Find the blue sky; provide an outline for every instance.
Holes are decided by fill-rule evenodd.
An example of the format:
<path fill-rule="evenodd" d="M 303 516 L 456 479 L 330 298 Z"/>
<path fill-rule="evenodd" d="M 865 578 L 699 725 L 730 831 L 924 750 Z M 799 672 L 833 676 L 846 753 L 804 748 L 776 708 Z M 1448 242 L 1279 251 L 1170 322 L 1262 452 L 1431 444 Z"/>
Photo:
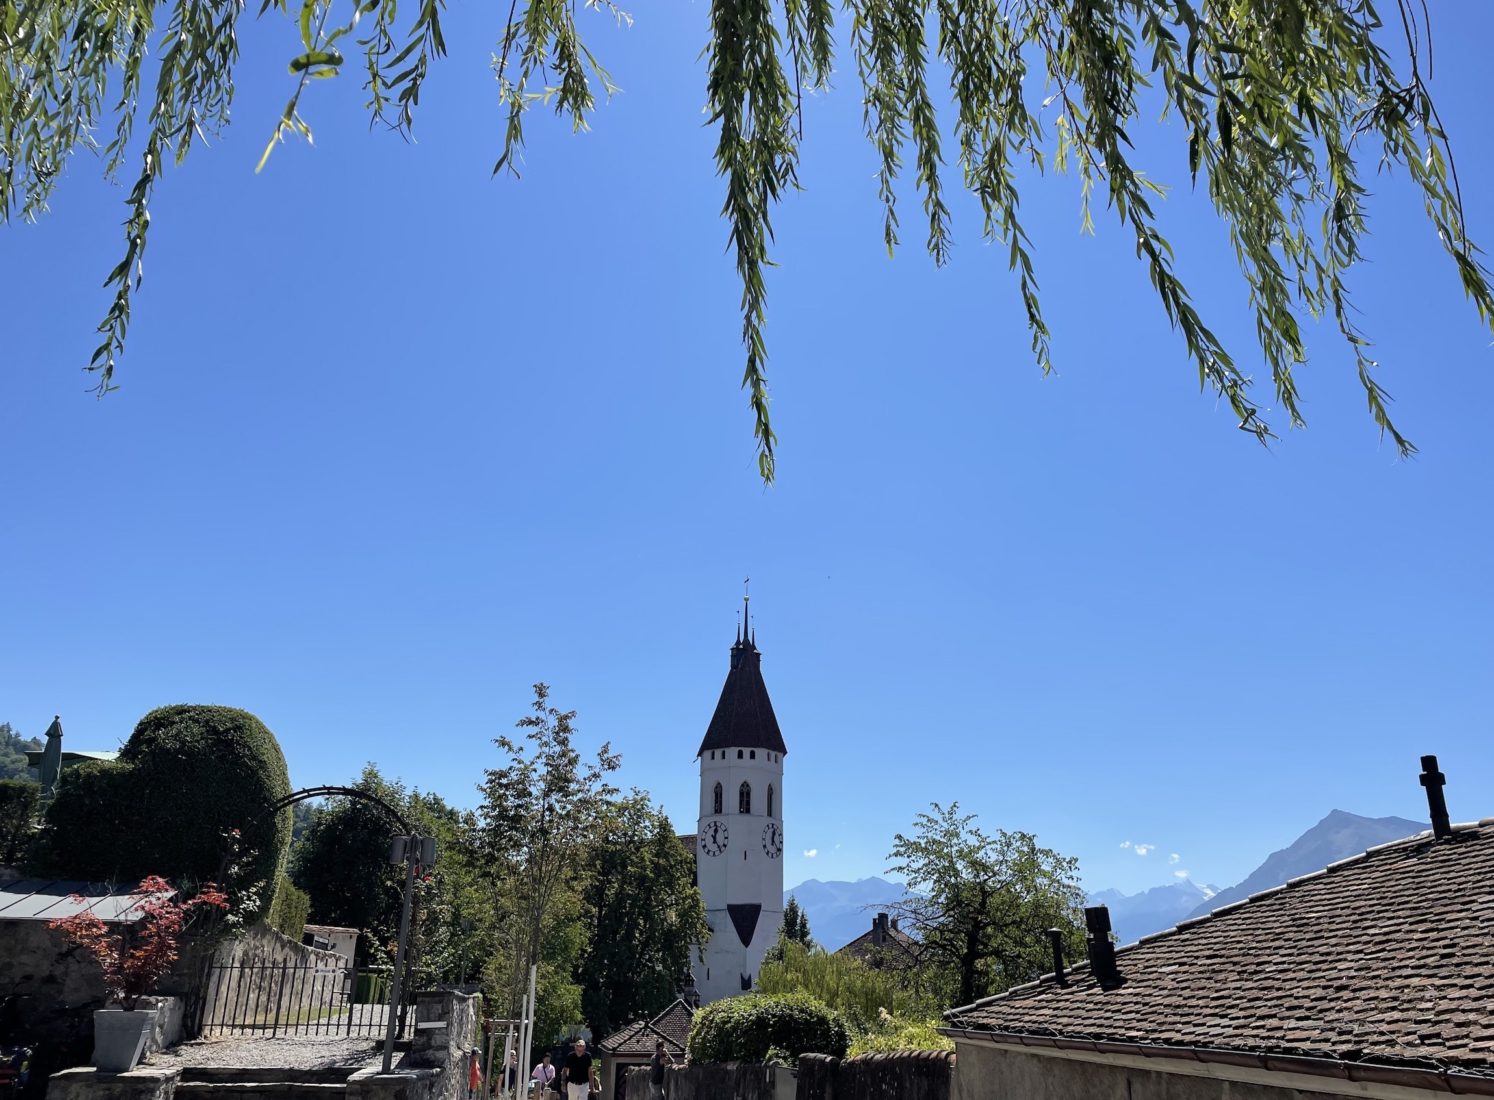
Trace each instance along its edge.
<path fill-rule="evenodd" d="M 75 747 L 114 746 L 150 707 L 180 701 L 234 704 L 258 713 L 280 737 L 298 785 L 346 781 L 367 761 L 463 804 L 540 679 L 579 714 L 584 738 L 621 749 L 625 774 L 693 828 L 696 748 L 723 679 L 743 577 L 751 576 L 765 671 L 787 742 L 787 882 L 881 873 L 892 836 L 930 802 L 958 800 L 988 827 L 1023 828 L 1081 860 L 1087 885 L 1137 890 L 1188 869 L 1198 880 L 1232 883 L 1331 809 L 1421 817 L 1417 755 L 1441 754 L 1455 819 L 1493 814 L 1490 471 L 1491 345 L 1404 184 L 1380 178 L 1359 300 L 1402 425 L 1424 452 L 1406 463 L 1376 439 L 1343 349 L 1321 325 L 1300 378 L 1311 426 L 1262 451 L 1201 393 L 1124 237 L 1103 215 L 1097 240 L 1079 236 L 1077 180 L 1030 181 L 1025 199 L 1060 373 L 1044 380 L 1032 363 L 1003 249 L 981 245 L 973 203 L 956 200 L 954 262 L 937 272 L 917 248 L 916 199 L 905 199 L 907 250 L 887 260 L 853 71 L 807 105 L 802 192 L 779 212 L 768 331 L 781 478 L 768 490 L 757 479 L 741 376 L 737 295 L 702 111 L 705 5 L 645 10 L 626 32 L 595 18 L 591 36 L 624 90 L 582 135 L 536 114 L 522 180 L 489 178 L 502 131 L 487 61 L 498 31 L 453 7 L 449 58 L 430 79 L 413 145 L 366 129 L 355 80 L 320 82 L 305 105 L 317 142 L 281 147 L 259 177 L 253 166 L 288 93 L 295 27 L 277 19 L 248 24 L 233 127 L 161 185 L 120 393 L 95 402 L 81 373 L 105 299 L 98 283 L 117 259 L 123 193 L 76 160 L 43 223 L 4 229 L 3 304 L 0 718 L 36 735 L 58 711 Z M 1494 150 L 1483 113 L 1494 8 L 1440 3 L 1436 78 L 1479 240 L 1494 241 Z M 1253 362 L 1252 323 L 1220 229 L 1187 190 L 1184 145 L 1166 132 L 1143 144 L 1160 179 L 1178 186 L 1164 213 L 1184 276 L 1238 359 Z"/>

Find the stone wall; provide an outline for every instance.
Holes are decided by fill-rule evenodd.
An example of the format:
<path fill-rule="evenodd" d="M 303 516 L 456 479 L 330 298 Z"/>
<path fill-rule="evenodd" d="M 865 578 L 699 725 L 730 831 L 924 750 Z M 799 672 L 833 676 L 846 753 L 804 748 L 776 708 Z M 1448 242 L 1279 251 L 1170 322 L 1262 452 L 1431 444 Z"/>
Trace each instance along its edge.
<path fill-rule="evenodd" d="M 92 1010 L 104 1007 L 104 990 L 100 969 L 90 956 L 67 944 L 60 933 L 50 930 L 44 921 L 0 921 L 0 1039 L 8 1037 L 36 1044 L 42 1061 L 48 1065 L 76 1064 L 76 1060 L 53 1061 L 58 1056 L 81 1051 L 81 1058 L 87 1059 L 92 1047 Z"/>
<path fill-rule="evenodd" d="M 89 1061 L 93 1043 L 93 1011 L 105 1007 L 105 992 L 100 968 L 90 955 L 67 943 L 63 936 L 38 920 L 0 921 L 0 1040 L 22 1041 L 36 1046 L 36 1072 L 43 1077 L 61 1068 Z M 160 984 L 157 997 L 144 1000 L 162 1008 L 151 1049 L 178 1042 L 184 1030 L 184 1007 L 193 992 L 193 972 L 184 960 L 193 953 L 188 949 L 183 952 L 183 961 Z"/>
<path fill-rule="evenodd" d="M 1407 1090 L 1388 1091 L 1372 1086 L 1347 1086 L 1352 1092 L 1335 1091 L 1337 1083 L 1329 1079 L 1297 1087 L 1300 1078 L 1290 1084 L 1234 1080 L 1209 1074 L 1202 1064 L 1178 1062 L 1178 1068 L 1200 1066 L 1196 1073 L 1168 1072 L 1150 1068 L 1010 1050 L 983 1043 L 957 1042 L 959 1064 L 954 1100 L 1326 1100 L 1330 1097 L 1400 1096 Z"/>
<path fill-rule="evenodd" d="M 211 966 L 203 977 L 206 984 L 199 1017 L 204 1034 L 212 1034 L 218 1025 L 273 1024 L 276 1020 L 308 1022 L 338 1010 L 347 1003 L 352 979 L 346 960 L 336 952 L 320 950 L 295 942 L 261 922 L 237 935 L 223 940 L 212 955 Z"/>
<path fill-rule="evenodd" d="M 471 1058 L 479 1037 L 478 1002 L 477 997 L 452 991 L 443 991 L 433 994 L 417 994 L 417 1026 L 409 1048 L 390 1074 L 380 1073 L 381 1067 L 371 1067 L 352 1075 L 347 1084 L 348 1100 L 465 1100 Z"/>

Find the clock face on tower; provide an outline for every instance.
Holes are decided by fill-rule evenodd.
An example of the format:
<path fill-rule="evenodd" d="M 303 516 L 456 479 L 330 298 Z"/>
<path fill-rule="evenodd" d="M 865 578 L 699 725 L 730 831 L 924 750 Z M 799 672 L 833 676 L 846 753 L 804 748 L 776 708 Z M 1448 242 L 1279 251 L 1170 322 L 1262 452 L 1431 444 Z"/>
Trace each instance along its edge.
<path fill-rule="evenodd" d="M 770 823 L 765 826 L 762 835 L 762 845 L 765 853 L 770 859 L 775 859 L 781 856 L 783 849 L 783 838 L 781 828 L 775 823 Z"/>
<path fill-rule="evenodd" d="M 718 856 L 726 849 L 728 841 L 728 829 L 725 823 L 719 820 L 713 820 L 702 829 L 699 842 L 701 851 L 708 856 Z"/>

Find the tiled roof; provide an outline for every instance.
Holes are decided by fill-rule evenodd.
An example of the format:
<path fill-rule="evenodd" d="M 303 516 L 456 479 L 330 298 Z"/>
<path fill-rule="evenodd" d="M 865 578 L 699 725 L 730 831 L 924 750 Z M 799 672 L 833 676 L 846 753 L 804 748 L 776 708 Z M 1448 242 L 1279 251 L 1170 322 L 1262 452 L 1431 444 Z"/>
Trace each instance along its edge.
<path fill-rule="evenodd" d="M 730 668 L 717 706 L 697 754 L 702 755 L 708 751 L 727 748 L 757 748 L 783 754 L 787 752 L 761 672 L 761 654 L 751 640 L 739 640 L 731 649 Z"/>
<path fill-rule="evenodd" d="M 680 834 L 676 837 L 692 858 L 696 855 L 698 840 L 698 834 Z"/>
<path fill-rule="evenodd" d="M 598 1044 L 599 1049 L 606 1053 L 616 1055 L 652 1055 L 656 1042 L 663 1040 L 667 1052 L 673 1055 L 683 1055 L 694 1009 L 679 999 L 651 1020 L 637 1022 L 621 1029 Z"/>
<path fill-rule="evenodd" d="M 1116 962 L 1125 984 L 1103 991 L 1085 964 L 1071 969 L 1063 986 L 1049 977 L 945 1014 L 950 1029 L 970 1032 L 1301 1056 L 1346 1062 L 1431 1067 L 1494 1077 L 1494 818 L 1489 818 L 1435 841 L 1429 832 L 1375 848 L 1117 950 Z"/>
<path fill-rule="evenodd" d="M 840 948 L 836 953 L 849 955 L 861 962 L 890 969 L 902 969 L 918 965 L 921 948 L 917 940 L 898 929 L 889 928 L 882 944 L 875 943 L 875 929 L 870 929 Z"/>
<path fill-rule="evenodd" d="M 666 1040 L 666 1047 L 673 1043 L 683 1052 L 694 1015 L 694 1009 L 682 1000 L 678 999 L 650 1022 L 650 1029 Z"/>

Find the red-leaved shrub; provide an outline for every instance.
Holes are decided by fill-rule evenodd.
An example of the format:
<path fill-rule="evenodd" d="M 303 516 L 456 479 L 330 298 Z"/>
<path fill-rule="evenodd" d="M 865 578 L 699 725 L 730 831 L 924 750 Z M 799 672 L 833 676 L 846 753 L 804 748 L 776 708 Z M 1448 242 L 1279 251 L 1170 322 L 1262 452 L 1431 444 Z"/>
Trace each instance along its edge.
<path fill-rule="evenodd" d="M 200 907 L 227 909 L 227 898 L 213 883 L 206 884 L 194 898 L 185 902 L 176 901 L 174 889 L 160 876 L 149 876 L 131 893 L 148 898 L 133 909 L 138 919 L 111 927 L 88 909 L 49 922 L 48 927 L 60 931 L 68 941 L 88 952 L 101 966 L 108 1000 L 118 1000 L 126 1011 L 134 1011 L 141 997 L 149 994 L 178 958 L 180 936 L 190 916 Z M 75 895 L 72 900 L 81 903 L 87 900 Z"/>

